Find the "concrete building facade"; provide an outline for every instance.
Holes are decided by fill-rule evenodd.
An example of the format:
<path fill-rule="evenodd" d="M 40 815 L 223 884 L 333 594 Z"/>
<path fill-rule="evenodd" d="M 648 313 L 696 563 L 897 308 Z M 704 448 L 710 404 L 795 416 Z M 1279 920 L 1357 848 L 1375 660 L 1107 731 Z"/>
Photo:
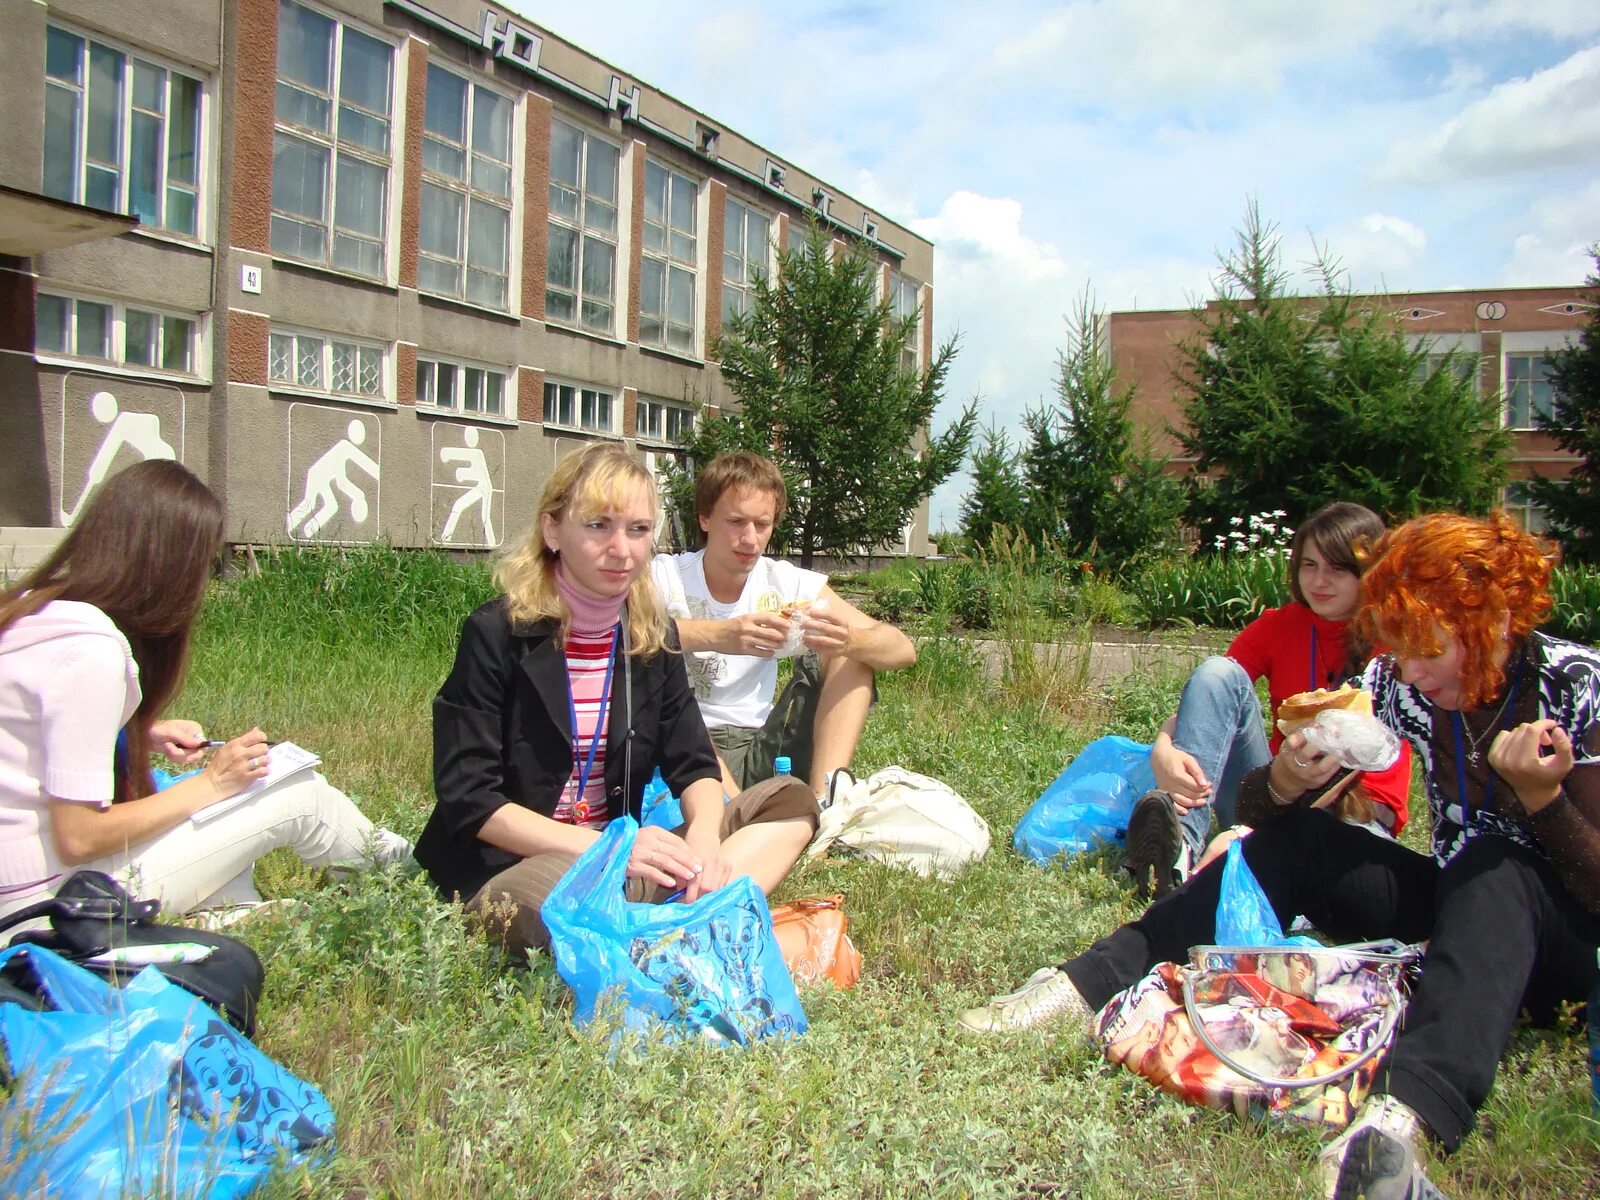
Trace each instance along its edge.
<path fill-rule="evenodd" d="M 499 6 L 468 0 L 0 0 L 9 119 L 0 127 L 0 185 L 50 201 L 139 216 L 137 230 L 77 246 L 0 257 L 0 434 L 7 465 L 0 483 L 0 526 L 12 531 L 66 528 L 105 476 L 144 456 L 181 458 L 224 497 L 230 540 L 355 543 L 384 538 L 401 545 L 494 549 L 529 524 L 543 480 L 560 456 L 597 438 L 620 439 L 657 466 L 692 422 L 733 402 L 713 356 L 725 317 L 748 306 L 751 275 L 775 269 L 777 247 L 796 244 L 811 218 L 874 255 L 895 311 L 922 310 L 907 361 L 930 360 L 933 245 L 726 127 Z M 924 504 L 898 550 L 926 553 L 928 514 Z"/>
<path fill-rule="evenodd" d="M 1574 341 L 1594 310 L 1593 298 L 1586 289 L 1575 287 L 1493 288 L 1357 298 L 1390 313 L 1411 342 L 1426 347 L 1429 364 L 1435 368 L 1452 352 L 1477 362 L 1476 380 L 1481 393 L 1502 397 L 1502 422 L 1516 435 L 1510 482 L 1504 493 L 1503 504 L 1536 531 L 1544 529 L 1539 512 L 1529 502 L 1523 481 L 1533 477 L 1563 478 L 1569 473 L 1572 459 L 1535 425 L 1534 414 L 1551 409 L 1551 387 L 1545 376 L 1550 354 Z M 1155 452 L 1170 457 L 1173 472 L 1186 475 L 1194 463 L 1171 430 L 1181 424 L 1185 394 L 1174 374 L 1179 362 L 1178 345 L 1197 335 L 1201 326 L 1191 310 L 1112 312 L 1106 320 L 1106 347 L 1123 383 L 1137 387 L 1130 413 L 1138 426 L 1149 432 Z"/>

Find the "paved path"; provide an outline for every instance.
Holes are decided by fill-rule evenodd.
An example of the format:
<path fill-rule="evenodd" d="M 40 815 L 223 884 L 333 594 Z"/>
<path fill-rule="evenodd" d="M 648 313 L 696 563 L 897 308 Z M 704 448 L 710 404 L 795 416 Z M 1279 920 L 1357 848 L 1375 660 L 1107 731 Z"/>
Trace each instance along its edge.
<path fill-rule="evenodd" d="M 1162 673 L 1185 677 L 1202 658 L 1219 651 L 1213 646 L 1202 644 L 1167 644 L 1147 642 L 1093 642 L 1088 644 L 1088 666 L 1086 682 L 1092 685 L 1106 685 L 1139 673 Z M 1038 644 L 1033 648 L 1039 661 L 1057 663 L 1065 670 L 1080 670 L 1084 645 L 1068 644 Z M 971 643 L 979 651 L 992 677 L 1000 674 L 1008 649 L 1007 643 L 990 639 L 974 638 Z"/>

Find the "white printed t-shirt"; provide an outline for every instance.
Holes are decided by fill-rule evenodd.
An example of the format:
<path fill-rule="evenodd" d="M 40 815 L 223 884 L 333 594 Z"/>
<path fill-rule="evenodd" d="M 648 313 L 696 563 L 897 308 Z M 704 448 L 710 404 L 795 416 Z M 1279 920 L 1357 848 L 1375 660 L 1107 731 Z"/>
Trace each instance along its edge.
<path fill-rule="evenodd" d="M 740 598 L 731 604 L 715 601 L 706 583 L 703 564 L 704 550 L 683 554 L 658 554 L 652 561 L 653 578 L 671 616 L 677 619 L 722 620 L 757 612 L 778 613 L 784 605 L 816 599 L 828 582 L 826 575 L 762 556 L 747 578 Z M 777 682 L 777 659 L 709 651 L 686 654 L 684 661 L 706 726 L 761 727 L 774 705 Z"/>

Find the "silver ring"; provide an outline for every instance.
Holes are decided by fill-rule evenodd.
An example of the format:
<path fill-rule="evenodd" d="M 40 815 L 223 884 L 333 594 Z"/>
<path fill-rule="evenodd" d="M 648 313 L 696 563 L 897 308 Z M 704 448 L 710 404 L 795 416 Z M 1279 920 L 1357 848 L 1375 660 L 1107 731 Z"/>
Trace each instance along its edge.
<path fill-rule="evenodd" d="M 259 769 L 262 764 L 261 758 L 257 757 L 251 759 L 251 765 L 253 769 Z"/>
<path fill-rule="evenodd" d="M 1305 769 L 1309 767 L 1309 763 L 1300 759 L 1297 757 L 1293 757 L 1293 762 L 1300 768 Z"/>

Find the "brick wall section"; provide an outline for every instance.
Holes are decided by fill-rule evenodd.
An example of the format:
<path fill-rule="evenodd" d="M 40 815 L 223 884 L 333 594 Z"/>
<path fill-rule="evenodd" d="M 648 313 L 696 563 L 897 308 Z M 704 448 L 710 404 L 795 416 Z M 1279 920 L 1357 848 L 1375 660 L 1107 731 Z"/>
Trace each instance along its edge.
<path fill-rule="evenodd" d="M 17 270 L 0 270 L 0 350 L 18 351 L 27 354 L 33 354 L 36 317 L 36 292 L 34 278 Z M 9 260 L 18 263 L 22 260 Z"/>
<path fill-rule="evenodd" d="M 268 385 L 268 357 L 269 321 L 266 316 L 236 311 L 229 311 L 227 323 L 227 361 L 228 379 L 235 382 L 264 386 Z"/>
<path fill-rule="evenodd" d="M 518 391 L 517 416 L 519 421 L 542 424 L 543 392 L 545 374 L 543 370 L 524 366 L 518 371 Z"/>
<path fill-rule="evenodd" d="M 932 364 L 934 343 L 933 334 L 933 285 L 926 284 L 921 287 L 920 329 L 922 346 L 921 358 L 924 368 Z"/>
<path fill-rule="evenodd" d="M 550 138 L 552 107 L 549 99 L 527 92 L 524 184 L 523 192 L 522 305 L 522 316 L 542 321 L 545 316 L 545 290 L 548 248 L 548 193 L 550 170 Z"/>
<path fill-rule="evenodd" d="M 416 387 L 418 360 L 418 349 L 416 345 L 405 342 L 398 342 L 396 349 L 396 399 L 399 404 L 414 406 L 416 401 Z"/>
<path fill-rule="evenodd" d="M 227 244 L 265 254 L 270 252 L 270 227 L 273 129 L 279 0 L 238 0 L 234 19 L 237 29 L 238 53 L 234 61 L 234 84 L 231 115 L 233 126 L 233 170 L 231 204 L 231 227 L 218 239 Z"/>
<path fill-rule="evenodd" d="M 726 184 L 714 179 L 709 184 L 709 210 L 706 235 L 707 247 L 706 258 L 704 337 L 704 357 L 712 362 L 717 360 L 716 343 L 722 332 L 723 255 L 726 243 Z"/>
<path fill-rule="evenodd" d="M 632 199 L 631 244 L 628 271 L 631 284 L 627 289 L 626 302 L 626 341 L 637 344 L 639 339 L 639 321 L 642 268 L 642 254 L 647 148 L 644 142 L 634 141 L 631 158 L 633 168 L 631 186 Z"/>
<path fill-rule="evenodd" d="M 417 286 L 423 134 L 425 113 L 428 49 L 427 44 L 415 38 L 409 38 L 406 45 L 407 81 L 405 100 L 405 140 L 401 155 L 403 192 L 401 203 L 398 281 L 401 286 L 412 288 Z"/>
<path fill-rule="evenodd" d="M 626 438 L 637 438 L 637 416 L 638 392 L 636 388 L 630 387 L 624 387 L 621 392 L 622 408 L 622 435 Z"/>

